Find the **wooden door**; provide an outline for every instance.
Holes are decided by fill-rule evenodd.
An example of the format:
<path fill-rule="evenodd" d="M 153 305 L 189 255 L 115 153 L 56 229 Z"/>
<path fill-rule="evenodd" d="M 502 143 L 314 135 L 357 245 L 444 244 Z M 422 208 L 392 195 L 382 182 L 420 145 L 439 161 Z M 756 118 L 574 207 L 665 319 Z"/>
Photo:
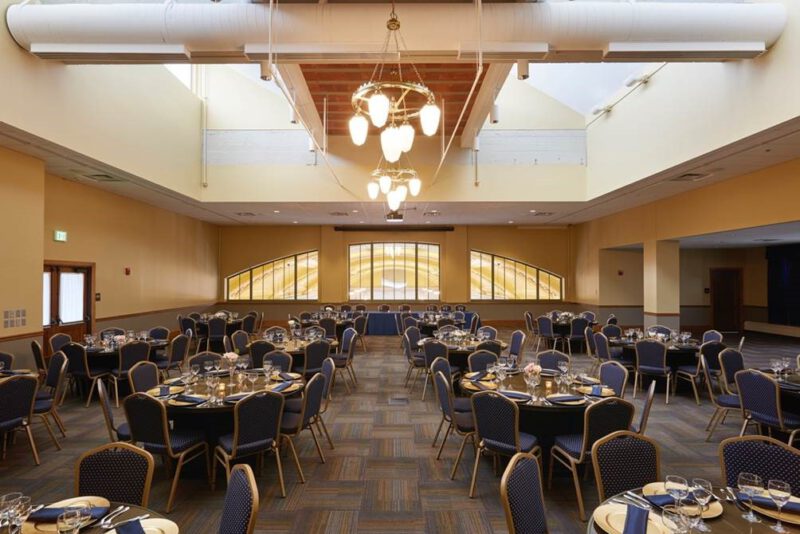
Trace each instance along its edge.
<path fill-rule="evenodd" d="M 91 333 L 94 309 L 93 288 L 93 264 L 76 264 L 48 263 L 44 265 L 43 278 L 43 325 L 44 339 L 43 345 L 45 353 L 49 355 L 49 338 L 56 333 L 66 333 L 75 341 L 81 341 L 84 335 Z"/>
<path fill-rule="evenodd" d="M 742 269 L 722 268 L 710 269 L 710 291 L 712 311 L 712 328 L 724 332 L 740 332 L 742 328 Z"/>

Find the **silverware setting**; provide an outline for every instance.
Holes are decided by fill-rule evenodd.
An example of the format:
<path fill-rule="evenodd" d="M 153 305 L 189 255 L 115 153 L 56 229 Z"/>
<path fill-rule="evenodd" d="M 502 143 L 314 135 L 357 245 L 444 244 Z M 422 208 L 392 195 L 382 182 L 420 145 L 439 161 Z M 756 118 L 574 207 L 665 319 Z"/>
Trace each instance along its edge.
<path fill-rule="evenodd" d="M 107 530 L 115 529 L 122 525 L 135 521 L 140 521 L 149 518 L 151 514 L 145 514 L 120 521 L 116 523 L 107 526 L 102 527 Z"/>
<path fill-rule="evenodd" d="M 98 524 L 104 528 L 108 528 L 112 524 L 114 519 L 123 513 L 127 512 L 130 508 L 127 506 L 118 506 L 101 519 Z"/>

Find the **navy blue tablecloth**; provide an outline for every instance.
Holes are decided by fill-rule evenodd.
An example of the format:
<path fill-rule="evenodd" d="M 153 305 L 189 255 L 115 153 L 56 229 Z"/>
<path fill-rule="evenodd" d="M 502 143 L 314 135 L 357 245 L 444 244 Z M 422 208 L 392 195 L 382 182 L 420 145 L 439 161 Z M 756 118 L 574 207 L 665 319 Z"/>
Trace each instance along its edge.
<path fill-rule="evenodd" d="M 369 312 L 367 327 L 367 335 L 382 335 L 384 336 L 399 335 L 397 328 L 397 317 L 401 312 Z M 465 312 L 465 325 L 468 327 L 475 312 Z M 412 316 L 419 318 L 425 312 L 411 312 Z"/>

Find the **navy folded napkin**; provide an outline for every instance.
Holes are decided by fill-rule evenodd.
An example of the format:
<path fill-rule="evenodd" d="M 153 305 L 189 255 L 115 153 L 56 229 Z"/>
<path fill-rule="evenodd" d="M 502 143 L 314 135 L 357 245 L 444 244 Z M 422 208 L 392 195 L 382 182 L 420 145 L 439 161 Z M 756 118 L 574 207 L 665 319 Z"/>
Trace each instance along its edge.
<path fill-rule="evenodd" d="M 199 404 L 206 402 L 207 399 L 201 397 L 197 397 L 189 395 L 178 395 L 174 400 L 184 403 Z"/>
<path fill-rule="evenodd" d="M 603 389 L 602 385 L 600 385 L 596 384 L 592 386 L 591 391 L 591 395 L 600 397 L 603 393 Z"/>
<path fill-rule="evenodd" d="M 752 499 L 752 504 L 759 507 L 773 510 L 777 510 L 777 507 L 772 499 L 767 496 L 754 496 Z M 800 502 L 792 502 L 790 501 L 785 504 L 780 511 L 789 513 L 800 514 Z M 742 502 L 749 503 L 750 499 L 744 494 L 740 492 L 737 492 L 737 499 Z"/>
<path fill-rule="evenodd" d="M 649 510 L 632 504 L 628 504 L 623 531 L 623 534 L 646 534 L 649 515 Z"/>
<path fill-rule="evenodd" d="M 146 534 L 139 520 L 124 523 L 115 528 L 116 534 Z"/>
<path fill-rule="evenodd" d="M 242 399 L 246 397 L 249 393 L 239 393 L 241 394 L 236 394 L 230 395 L 224 398 L 224 402 L 229 403 L 235 403 Z"/>
<path fill-rule="evenodd" d="M 294 383 L 292 382 L 286 381 L 288 382 L 283 382 L 276 385 L 272 390 L 274 392 L 280 392 L 286 389 Z"/>
<path fill-rule="evenodd" d="M 470 377 L 469 379 L 474 382 L 476 382 L 482 380 L 488 373 L 488 371 L 484 370 L 485 371 L 480 371 L 475 374 L 476 375 Z"/>
<path fill-rule="evenodd" d="M 526 393 L 514 391 L 509 391 L 506 390 L 499 392 L 503 395 L 509 398 L 513 399 L 526 400 L 530 399 L 530 395 Z"/>
<path fill-rule="evenodd" d="M 279 375 L 280 378 L 285 381 L 292 381 L 296 378 L 291 374 L 286 372 L 280 372 Z"/>
<path fill-rule="evenodd" d="M 44 523 L 57 522 L 59 516 L 66 512 L 67 510 L 76 508 L 67 506 L 68 507 L 45 507 L 29 515 L 28 521 Z M 109 509 L 108 507 L 91 507 L 91 516 L 94 521 L 103 517 L 108 513 Z"/>
<path fill-rule="evenodd" d="M 176 379 L 176 380 L 168 382 L 168 385 L 173 386 L 185 386 L 186 384 L 183 380 L 179 379 Z"/>
<path fill-rule="evenodd" d="M 170 391 L 170 386 L 168 385 L 163 385 L 158 387 L 158 396 L 161 397 L 169 395 Z"/>
<path fill-rule="evenodd" d="M 565 396 L 550 398 L 548 400 L 554 403 L 569 403 L 578 401 L 585 400 L 583 396 L 565 395 Z"/>

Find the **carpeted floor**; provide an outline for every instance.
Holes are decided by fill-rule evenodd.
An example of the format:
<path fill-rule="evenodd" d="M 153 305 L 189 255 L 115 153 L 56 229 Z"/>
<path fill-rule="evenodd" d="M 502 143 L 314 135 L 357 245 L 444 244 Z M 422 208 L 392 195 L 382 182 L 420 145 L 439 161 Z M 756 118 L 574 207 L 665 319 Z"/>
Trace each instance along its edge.
<path fill-rule="evenodd" d="M 300 485 L 290 462 L 284 462 L 288 498 L 279 497 L 274 462 L 267 460 L 263 477 L 257 477 L 262 502 L 255 532 L 290 532 L 294 533 L 399 532 L 486 533 L 507 531 L 499 496 L 499 482 L 488 459 L 480 465 L 478 498 L 467 498 L 472 453 L 467 451 L 456 481 L 449 480 L 449 473 L 459 442 L 452 437 L 439 462 L 431 445 L 440 417 L 431 394 L 421 402 L 419 385 L 411 395 L 403 385 L 406 366 L 396 337 L 370 337 L 367 352 L 358 352 L 355 360 L 360 386 L 349 396 L 338 383 L 326 419 L 336 447 L 333 451 L 322 444 L 328 463 L 321 464 L 308 432 L 295 441 L 307 481 Z M 96 402 L 88 408 L 71 398 L 61 410 L 68 432 L 61 451 L 55 449 L 41 424 L 36 424 L 35 433 L 43 464 L 35 468 L 24 435 L 19 437 L 0 466 L 0 492 L 21 491 L 32 496 L 35 502 L 49 502 L 73 495 L 73 464 L 81 453 L 108 440 L 100 408 Z M 718 482 L 720 475 L 717 454 L 718 442 L 738 432 L 738 417 L 731 417 L 708 444 L 703 430 L 713 410 L 706 397 L 698 407 L 688 394 L 681 394 L 665 407 L 663 394 L 657 394 L 647 433 L 661 444 L 663 473 L 705 477 Z M 202 480 L 187 478 L 179 486 L 176 509 L 168 516 L 179 524 L 183 533 L 215 533 L 226 488 L 222 482 L 213 493 Z M 586 530 L 578 518 L 572 482 L 563 471 L 545 496 L 550 530 L 555 533 L 578 533 Z M 761 367 L 771 356 L 796 356 L 800 351 L 800 340 L 750 334 L 745 345 L 746 364 Z M 158 462 L 150 504 L 157 512 L 164 509 L 169 482 L 164 467 Z M 593 480 L 584 483 L 587 511 L 598 504 Z M 573 360 L 578 368 L 588 365 L 586 356 L 576 355 Z M 503 330 L 499 336 L 507 340 L 511 331 Z M 633 400 L 639 410 L 642 395 Z"/>

